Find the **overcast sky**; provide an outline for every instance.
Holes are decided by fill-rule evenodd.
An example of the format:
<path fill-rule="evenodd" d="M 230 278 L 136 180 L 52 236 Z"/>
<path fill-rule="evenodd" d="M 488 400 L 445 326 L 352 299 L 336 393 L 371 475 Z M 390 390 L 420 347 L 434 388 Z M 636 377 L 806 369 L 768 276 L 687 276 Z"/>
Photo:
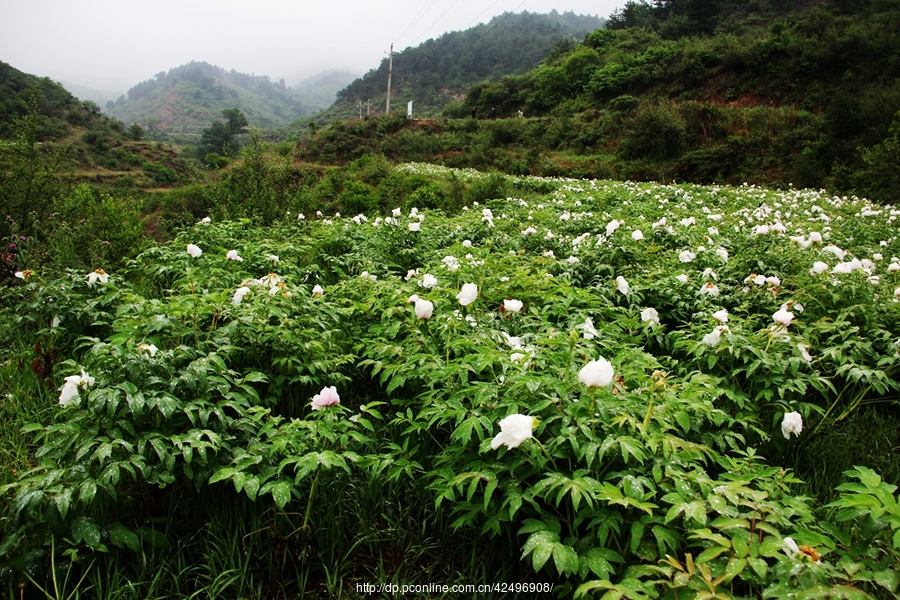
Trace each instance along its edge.
<path fill-rule="evenodd" d="M 337 0 L 0 0 L 0 60 L 26 73 L 119 93 L 156 74 L 195 60 L 246 73 L 269 76 L 275 82 L 283 77 L 290 86 L 309 76 L 334 68 L 362 74 L 379 64 L 393 42 L 397 51 L 450 31 L 467 29 L 506 11 L 547 13 L 553 10 L 608 17 L 625 0 L 371 0 L 366 2 Z"/>

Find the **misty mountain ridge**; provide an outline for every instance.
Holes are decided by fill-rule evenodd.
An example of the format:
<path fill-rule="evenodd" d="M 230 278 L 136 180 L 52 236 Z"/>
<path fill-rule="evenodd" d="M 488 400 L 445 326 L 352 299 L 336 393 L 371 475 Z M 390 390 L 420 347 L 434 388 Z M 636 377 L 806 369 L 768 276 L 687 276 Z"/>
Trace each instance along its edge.
<path fill-rule="evenodd" d="M 204 62 L 194 61 L 156 74 L 154 78 L 138 83 L 117 99 L 106 103 L 105 113 L 126 123 L 137 123 L 146 129 L 151 137 L 165 136 L 174 141 L 185 143 L 196 143 L 203 129 L 221 118 L 223 109 L 237 108 L 244 114 L 253 127 L 266 128 L 278 127 L 323 109 L 333 102 L 337 91 L 354 78 L 352 74 L 340 72 L 327 72 L 304 81 L 296 88 L 287 87 L 284 79 L 274 82 L 267 76 L 241 73 Z"/>

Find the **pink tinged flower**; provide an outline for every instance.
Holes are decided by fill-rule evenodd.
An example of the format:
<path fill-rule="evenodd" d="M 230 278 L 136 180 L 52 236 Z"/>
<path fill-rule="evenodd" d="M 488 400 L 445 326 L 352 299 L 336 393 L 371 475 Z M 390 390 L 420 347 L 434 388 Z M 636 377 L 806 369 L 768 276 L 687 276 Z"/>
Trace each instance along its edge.
<path fill-rule="evenodd" d="M 606 387 L 612 382 L 614 375 L 614 370 L 610 362 L 601 356 L 599 359 L 591 361 L 580 370 L 578 377 L 579 381 L 589 388 L 594 387 Z"/>
<path fill-rule="evenodd" d="M 432 316 L 434 307 L 433 303 L 427 300 L 419 298 L 415 303 L 415 311 L 417 318 L 422 319 L 428 319 Z"/>
<path fill-rule="evenodd" d="M 578 258 L 573 255 L 574 256 L 570 256 L 567 258 L 567 262 L 571 265 L 573 265 L 579 263 L 580 261 Z"/>
<path fill-rule="evenodd" d="M 320 284 L 316 284 L 313 288 L 312 291 L 312 295 L 319 296 L 323 296 L 324 294 L 324 290 Z"/>
<path fill-rule="evenodd" d="M 323 387 L 320 393 L 314 396 L 311 403 L 311 409 L 315 411 L 319 410 L 324 407 L 336 404 L 340 404 L 340 398 L 335 386 L 331 386 L 329 387 Z"/>
<path fill-rule="evenodd" d="M 503 445 L 507 446 L 509 450 L 517 447 L 526 440 L 533 437 L 533 431 L 536 425 L 534 417 L 520 414 L 512 414 L 499 421 L 501 432 L 491 441 L 491 448 L 496 449 Z"/>
<path fill-rule="evenodd" d="M 785 414 L 781 426 L 782 432 L 786 440 L 791 438 L 791 433 L 799 437 L 802 431 L 803 426 L 802 417 L 799 412 L 790 412 Z"/>
<path fill-rule="evenodd" d="M 727 323 L 729 319 L 729 313 L 725 308 L 720 310 L 713 313 L 713 318 L 722 323 Z"/>
<path fill-rule="evenodd" d="M 659 324 L 660 322 L 657 309 L 651 308 L 647 308 L 641 311 L 641 318 L 642 322 L 648 323 L 651 327 Z"/>
<path fill-rule="evenodd" d="M 233 296 L 232 300 L 232 304 L 236 306 L 240 304 L 245 296 L 250 292 L 250 288 L 246 286 L 243 286 L 238 288 Z"/>
<path fill-rule="evenodd" d="M 517 313 L 521 311 L 523 307 L 523 302 L 515 299 L 505 299 L 504 302 L 503 307 L 505 311 L 510 312 Z"/>
<path fill-rule="evenodd" d="M 630 292 L 630 287 L 627 281 L 621 276 L 617 276 L 616 280 L 617 284 L 617 290 L 621 293 L 626 295 Z"/>
<path fill-rule="evenodd" d="M 785 326 L 785 327 L 789 326 L 794 317 L 794 314 L 783 307 L 773 314 L 773 318 L 775 322 Z"/>
<path fill-rule="evenodd" d="M 463 306 L 467 306 L 473 303 L 478 298 L 478 289 L 476 284 L 472 283 L 467 283 L 462 286 L 461 292 L 456 296 L 459 302 Z"/>
<path fill-rule="evenodd" d="M 202 250 L 197 246 L 193 244 L 187 244 L 187 252 L 190 256 L 194 258 L 198 258 L 202 254 Z"/>
<path fill-rule="evenodd" d="M 436 277 L 430 274 L 425 274 L 420 284 L 421 287 L 428 289 L 432 288 L 437 285 L 438 281 Z"/>
<path fill-rule="evenodd" d="M 420 299 L 418 295 L 414 294 L 407 299 L 407 303 L 414 303 L 419 301 Z"/>
<path fill-rule="evenodd" d="M 644 236 L 641 230 L 634 230 L 631 235 L 632 239 L 636 241 L 644 240 Z"/>
<path fill-rule="evenodd" d="M 689 250 L 683 250 L 679 255 L 679 261 L 683 263 L 690 263 L 696 258 L 696 254 Z"/>
<path fill-rule="evenodd" d="M 809 243 L 822 243 L 823 239 L 821 233 L 816 231 L 814 231 L 809 233 L 808 240 Z"/>
<path fill-rule="evenodd" d="M 226 259 L 241 262 L 243 261 L 243 257 L 242 259 L 238 254 L 237 250 L 231 250 L 226 253 Z"/>
<path fill-rule="evenodd" d="M 108 283 L 108 274 L 103 271 L 104 270 L 99 268 L 94 271 L 88 274 L 88 283 L 93 284 L 99 281 L 101 283 Z"/>

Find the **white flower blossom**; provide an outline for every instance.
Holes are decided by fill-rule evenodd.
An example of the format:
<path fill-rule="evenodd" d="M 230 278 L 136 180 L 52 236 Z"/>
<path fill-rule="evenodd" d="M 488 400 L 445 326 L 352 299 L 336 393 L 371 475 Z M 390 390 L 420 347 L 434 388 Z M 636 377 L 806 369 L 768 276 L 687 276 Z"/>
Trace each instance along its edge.
<path fill-rule="evenodd" d="M 496 449 L 505 444 L 509 450 L 517 447 L 526 440 L 533 437 L 533 432 L 535 425 L 535 419 L 530 416 L 519 414 L 514 414 L 506 417 L 499 422 L 501 431 L 498 435 L 494 437 L 491 443 L 491 448 Z"/>

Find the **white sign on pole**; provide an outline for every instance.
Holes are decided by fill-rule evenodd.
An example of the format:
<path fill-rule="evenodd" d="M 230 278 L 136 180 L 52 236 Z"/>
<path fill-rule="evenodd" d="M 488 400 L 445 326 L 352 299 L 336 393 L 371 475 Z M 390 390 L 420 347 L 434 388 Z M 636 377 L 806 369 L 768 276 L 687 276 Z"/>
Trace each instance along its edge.
<path fill-rule="evenodd" d="M 412 118 L 413 102 L 414 101 L 409 101 L 407 107 L 407 118 Z"/>

